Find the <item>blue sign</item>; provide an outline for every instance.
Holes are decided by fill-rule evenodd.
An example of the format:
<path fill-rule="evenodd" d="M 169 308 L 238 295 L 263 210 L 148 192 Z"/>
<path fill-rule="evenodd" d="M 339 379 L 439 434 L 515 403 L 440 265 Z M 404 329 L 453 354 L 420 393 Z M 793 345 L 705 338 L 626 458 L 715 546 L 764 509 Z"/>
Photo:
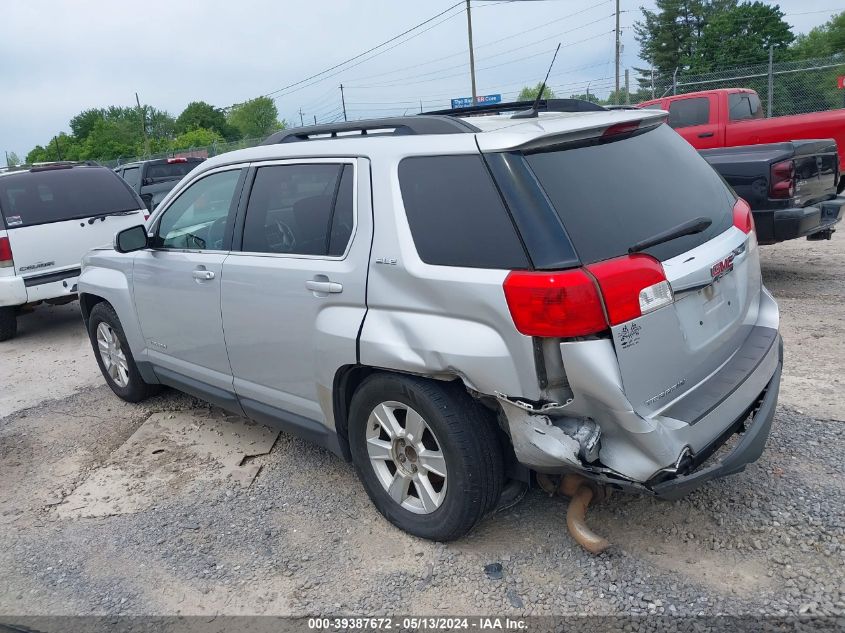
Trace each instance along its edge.
<path fill-rule="evenodd" d="M 475 105 L 484 105 L 500 103 L 502 99 L 500 94 L 495 94 L 491 95 L 480 95 L 476 97 Z M 451 100 L 451 106 L 453 109 L 460 108 L 466 108 L 474 106 L 472 97 L 464 97 Z"/>

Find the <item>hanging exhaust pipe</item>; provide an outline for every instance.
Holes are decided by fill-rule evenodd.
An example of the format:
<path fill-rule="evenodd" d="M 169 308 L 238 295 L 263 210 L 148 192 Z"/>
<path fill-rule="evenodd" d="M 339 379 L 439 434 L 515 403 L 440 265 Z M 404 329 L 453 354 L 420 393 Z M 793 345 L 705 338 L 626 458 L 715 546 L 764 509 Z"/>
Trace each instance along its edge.
<path fill-rule="evenodd" d="M 553 481 L 548 475 L 537 473 L 537 481 L 541 488 L 550 495 L 559 494 L 570 498 L 566 518 L 568 530 L 576 542 L 588 551 L 596 555 L 606 550 L 610 544 L 607 540 L 593 532 L 587 525 L 585 518 L 587 507 L 601 489 L 596 489 L 584 478 L 575 474 L 568 474 L 564 476 L 557 482 Z"/>

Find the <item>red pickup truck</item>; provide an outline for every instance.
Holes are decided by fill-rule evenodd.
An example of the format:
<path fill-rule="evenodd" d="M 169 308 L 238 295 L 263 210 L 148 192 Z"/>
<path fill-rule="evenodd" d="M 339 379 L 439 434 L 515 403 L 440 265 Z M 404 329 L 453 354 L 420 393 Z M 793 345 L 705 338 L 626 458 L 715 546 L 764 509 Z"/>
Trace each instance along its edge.
<path fill-rule="evenodd" d="M 718 89 L 665 97 L 637 104 L 639 108 L 661 109 L 669 111 L 668 124 L 698 150 L 760 144 L 807 139 L 834 139 L 838 147 L 840 173 L 845 174 L 845 109 L 769 118 L 765 118 L 761 101 L 757 93 L 749 89 Z M 845 177 L 839 179 L 839 192 L 845 187 Z"/>

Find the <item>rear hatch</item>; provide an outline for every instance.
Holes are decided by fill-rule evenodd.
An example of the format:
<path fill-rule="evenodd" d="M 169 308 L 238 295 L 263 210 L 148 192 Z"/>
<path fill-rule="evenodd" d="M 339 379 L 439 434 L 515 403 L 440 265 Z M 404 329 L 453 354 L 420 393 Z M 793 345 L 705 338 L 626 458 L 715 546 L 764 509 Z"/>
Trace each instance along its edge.
<path fill-rule="evenodd" d="M 526 154 L 526 160 L 554 206 L 583 265 L 596 278 L 603 295 L 625 393 L 637 413 L 646 417 L 660 412 L 717 373 L 747 340 L 756 321 L 761 289 L 761 278 L 755 238 L 747 233 L 750 211 L 697 152 L 665 124 L 631 135 L 619 135 L 569 149 L 558 147 Z M 644 263 L 664 274 L 673 294 L 658 300 L 656 309 L 642 310 L 634 303 L 634 318 L 626 307 L 613 306 L 611 297 Z M 629 248 L 688 222 L 710 225 L 700 232 L 668 240 L 630 255 Z M 740 381 L 751 371 L 744 368 L 730 380 Z M 735 212 L 739 214 L 741 228 L 735 227 Z M 641 287 L 634 288 L 634 302 Z"/>
<path fill-rule="evenodd" d="M 116 232 L 124 228 L 145 222 L 143 205 L 136 195 L 120 177 L 104 166 L 70 165 L 37 168 L 3 175 L 0 179 L 0 212 L 4 219 L 16 272 L 30 283 L 47 283 L 54 274 L 71 271 L 79 268 L 83 255 L 92 248 L 111 243 Z"/>

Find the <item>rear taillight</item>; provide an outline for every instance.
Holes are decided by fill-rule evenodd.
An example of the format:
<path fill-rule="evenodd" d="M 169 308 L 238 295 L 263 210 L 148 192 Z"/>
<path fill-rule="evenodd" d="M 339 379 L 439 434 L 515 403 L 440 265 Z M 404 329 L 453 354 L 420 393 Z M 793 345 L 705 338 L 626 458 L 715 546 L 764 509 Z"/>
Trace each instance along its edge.
<path fill-rule="evenodd" d="M 771 181 L 769 194 L 771 198 L 779 198 L 781 199 L 794 197 L 795 191 L 795 166 L 793 160 L 786 160 L 774 164 L 771 168 Z"/>
<path fill-rule="evenodd" d="M 0 237 L 0 268 L 11 267 L 14 265 L 12 252 L 10 242 L 8 237 Z"/>
<path fill-rule="evenodd" d="M 510 272 L 504 283 L 504 293 L 517 331 L 530 336 L 567 338 L 594 334 L 672 303 L 673 294 L 660 263 L 649 255 L 635 254 L 590 265 L 582 268 L 558 272 Z"/>
<path fill-rule="evenodd" d="M 530 272 L 512 271 L 503 283 L 505 296 L 514 323 L 518 331 L 529 336 L 566 338 L 589 335 L 608 329 L 599 293 L 592 278 L 582 268 L 558 272 Z"/>
<path fill-rule="evenodd" d="M 615 325 L 631 320 L 673 302 L 673 294 L 660 262 L 648 255 L 640 254 L 633 254 L 586 266 L 590 273 L 594 276 L 600 287 L 610 325 Z"/>
<path fill-rule="evenodd" d="M 733 208 L 733 225 L 748 234 L 755 230 L 753 216 L 750 206 L 744 199 L 738 198 Z"/>

